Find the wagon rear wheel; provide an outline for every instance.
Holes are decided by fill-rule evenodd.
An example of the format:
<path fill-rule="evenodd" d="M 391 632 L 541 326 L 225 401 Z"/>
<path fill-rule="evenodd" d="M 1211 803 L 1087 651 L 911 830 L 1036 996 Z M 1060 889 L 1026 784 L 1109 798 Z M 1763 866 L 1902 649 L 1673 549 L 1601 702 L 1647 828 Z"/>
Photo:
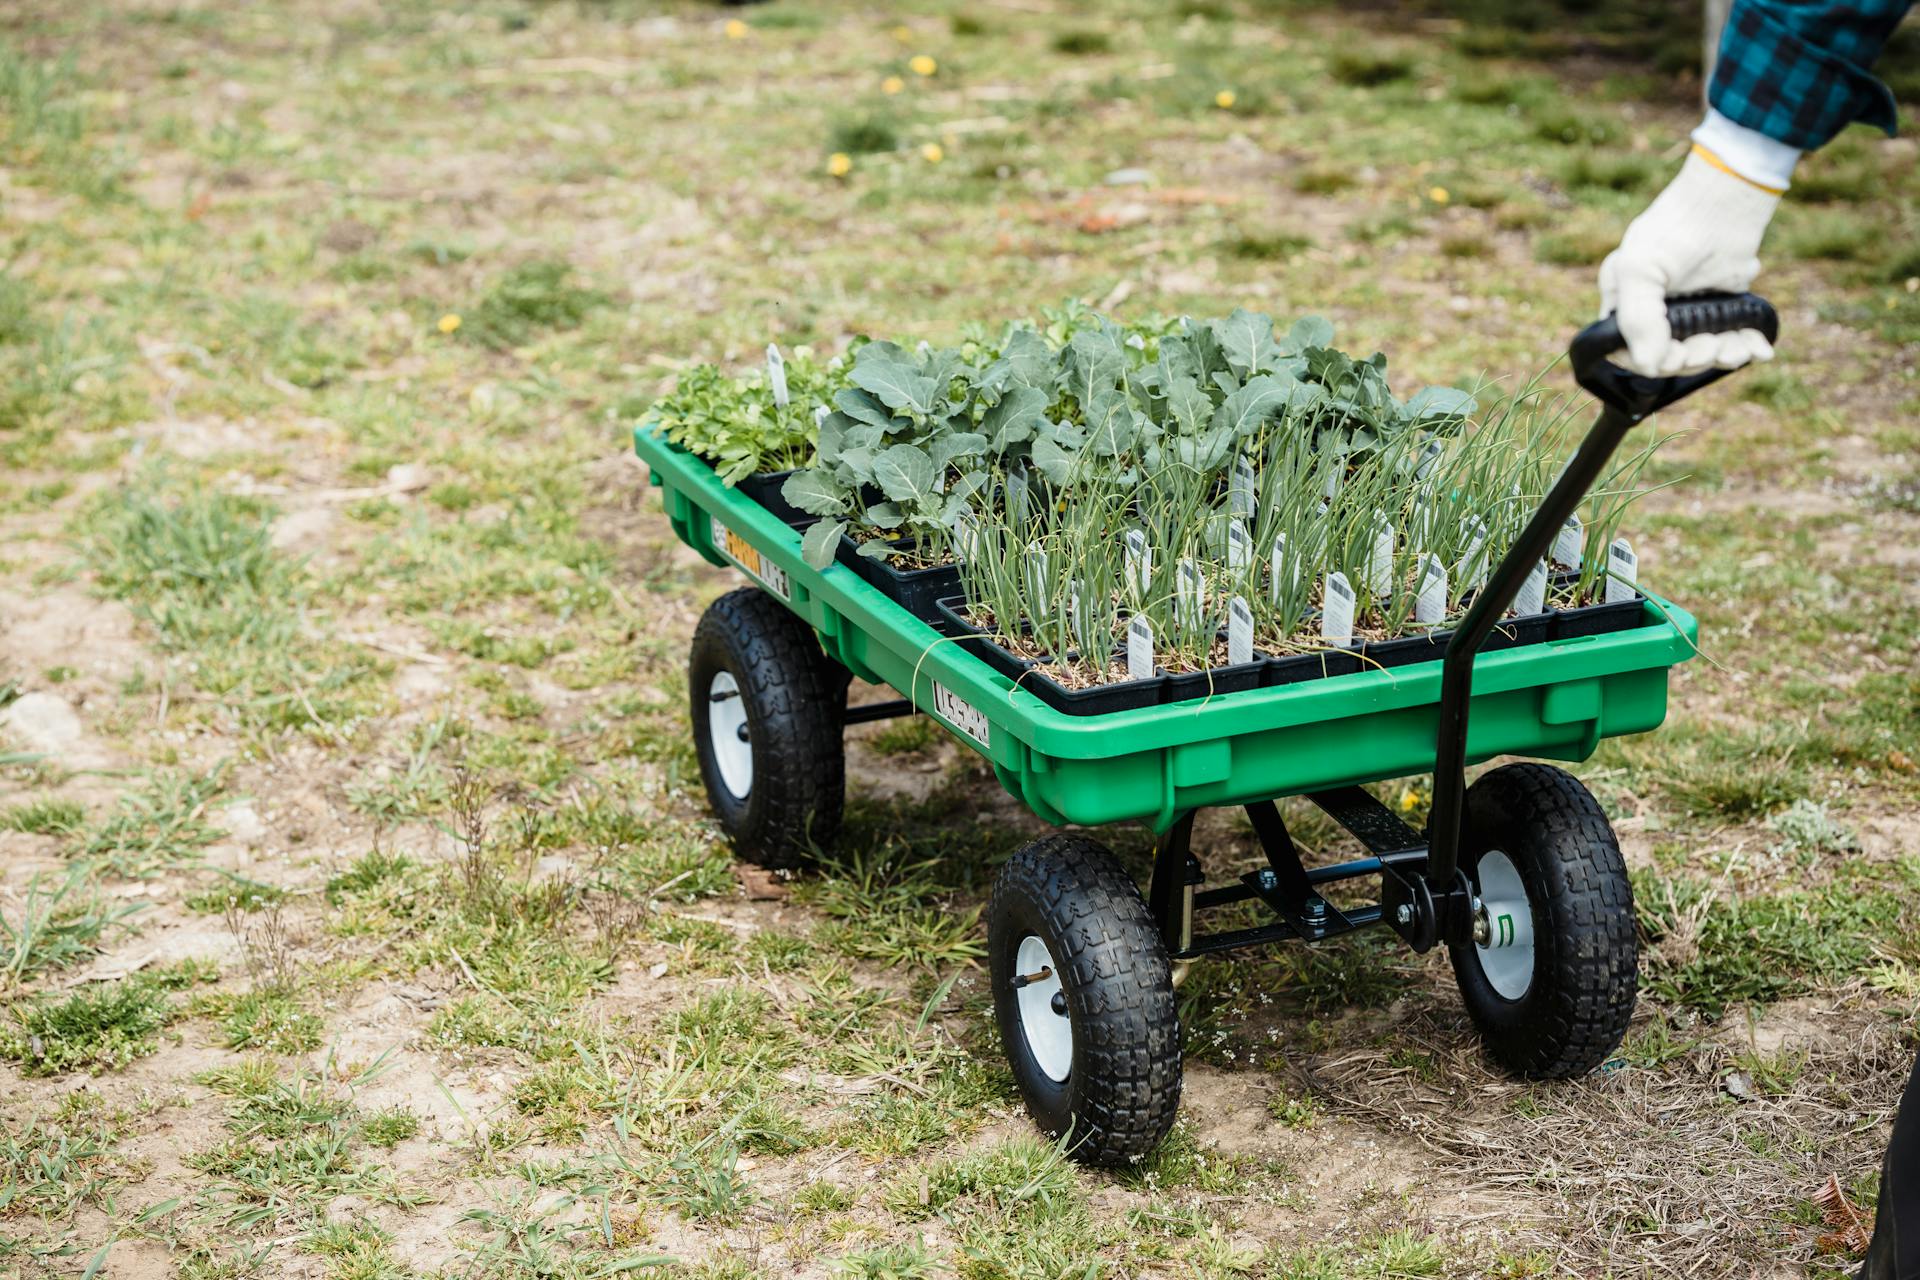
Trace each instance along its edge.
<path fill-rule="evenodd" d="M 1168 955 L 1134 882 L 1103 845 L 1076 834 L 1057 834 L 1032 842 L 1013 855 L 996 880 L 989 912 L 989 965 L 999 1027 L 1012 1072 L 1032 1115 L 1050 1137 L 1066 1136 L 1068 1154 L 1085 1163 L 1116 1164 L 1144 1156 L 1165 1136 L 1177 1112 L 1181 1083 L 1180 1037 Z"/>
<path fill-rule="evenodd" d="M 1448 947 L 1465 1004 L 1494 1059 L 1516 1074 L 1535 1079 L 1575 1077 L 1595 1069 L 1617 1050 L 1631 1019 L 1637 988 L 1637 946 L 1631 886 L 1615 835 L 1597 801 L 1578 780 L 1556 767 L 1528 763 L 1505 766 L 1481 777 L 1467 793 L 1461 864 L 1480 903 L 1472 937 Z"/>
<path fill-rule="evenodd" d="M 843 718 L 847 683 L 843 669 L 824 655 L 810 627 L 758 588 L 739 588 L 710 605 L 696 628 L 688 660 L 692 727 L 703 780 L 717 818 L 742 859 L 774 869 L 802 866 L 813 850 L 827 848 L 838 833 L 844 805 Z"/>

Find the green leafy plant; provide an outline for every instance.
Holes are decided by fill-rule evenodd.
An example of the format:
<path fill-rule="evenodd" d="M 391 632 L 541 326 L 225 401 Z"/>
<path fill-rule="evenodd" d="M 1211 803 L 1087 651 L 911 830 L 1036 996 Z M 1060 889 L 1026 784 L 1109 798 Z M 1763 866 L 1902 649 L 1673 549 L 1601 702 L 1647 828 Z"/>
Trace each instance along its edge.
<path fill-rule="evenodd" d="M 847 384 L 840 360 L 818 362 L 807 347 L 799 347 L 783 362 L 789 396 L 780 404 L 765 372 L 743 377 L 730 376 L 713 365 L 699 365 L 682 373 L 673 392 L 656 404 L 653 415 L 668 440 L 712 462 L 725 484 L 731 485 L 754 473 L 787 471 L 806 464 L 813 456 L 816 434 L 814 411 Z"/>

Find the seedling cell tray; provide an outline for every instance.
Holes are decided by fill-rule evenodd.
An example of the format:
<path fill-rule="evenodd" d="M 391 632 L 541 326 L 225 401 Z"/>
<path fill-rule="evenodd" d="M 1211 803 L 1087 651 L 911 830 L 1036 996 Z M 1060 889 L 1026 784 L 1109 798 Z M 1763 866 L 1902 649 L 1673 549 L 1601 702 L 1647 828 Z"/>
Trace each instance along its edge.
<path fill-rule="evenodd" d="M 897 569 L 883 559 L 860 555 L 856 541 L 843 535 L 837 558 L 916 618 L 931 622 L 942 617 L 937 604 L 941 598 L 954 595 L 960 586 L 957 565 L 947 564 L 907 570 Z"/>

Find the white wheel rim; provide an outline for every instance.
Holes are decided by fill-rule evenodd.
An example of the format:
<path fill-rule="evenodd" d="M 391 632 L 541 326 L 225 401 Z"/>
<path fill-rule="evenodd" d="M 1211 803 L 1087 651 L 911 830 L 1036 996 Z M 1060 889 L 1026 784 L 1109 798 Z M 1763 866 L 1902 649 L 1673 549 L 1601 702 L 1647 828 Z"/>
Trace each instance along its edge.
<path fill-rule="evenodd" d="M 708 734 L 713 755 L 722 784 L 735 799 L 744 800 L 750 795 L 753 779 L 752 747 L 747 731 L 747 715 L 744 697 L 733 674 L 724 670 L 714 673 L 708 689 Z"/>
<path fill-rule="evenodd" d="M 1037 936 L 1029 935 L 1019 945 L 1016 958 L 1017 974 L 1033 979 L 1015 991 L 1019 1022 L 1031 1055 L 1042 1072 L 1057 1084 L 1066 1081 L 1071 1073 L 1073 1050 L 1071 1019 L 1064 1013 L 1055 1010 L 1055 996 L 1062 994 L 1062 984 L 1053 960 L 1044 942 Z M 1045 971 L 1046 977 L 1033 977 Z"/>
<path fill-rule="evenodd" d="M 1535 952 L 1531 906 L 1521 877 L 1512 859 L 1500 850 L 1489 850 L 1480 857 L 1476 874 L 1477 890 L 1486 924 L 1484 941 L 1475 940 L 1481 969 L 1495 992 L 1507 1000 L 1519 1000 L 1527 994 L 1533 981 Z"/>

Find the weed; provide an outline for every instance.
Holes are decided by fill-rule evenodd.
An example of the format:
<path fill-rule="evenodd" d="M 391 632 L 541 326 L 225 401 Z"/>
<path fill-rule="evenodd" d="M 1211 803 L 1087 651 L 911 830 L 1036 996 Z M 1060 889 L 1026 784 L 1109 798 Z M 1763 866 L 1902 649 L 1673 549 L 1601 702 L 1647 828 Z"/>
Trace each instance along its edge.
<path fill-rule="evenodd" d="M 737 1222 L 757 1198 L 738 1171 L 739 1150 L 722 1144 L 676 1157 L 670 1164 L 671 1175 L 659 1194 L 664 1202 L 675 1207 L 689 1220 L 725 1225 Z"/>
<path fill-rule="evenodd" d="M 29 881 L 17 921 L 0 912 L 0 970 L 17 982 L 46 969 L 67 967 L 94 953 L 107 931 L 125 929 L 123 921 L 143 909 L 141 902 L 106 906 L 93 887 L 90 869 L 83 865 L 74 866 L 53 886 L 37 875 Z"/>
<path fill-rule="evenodd" d="M 1057 52 L 1071 56 L 1082 56 L 1106 54 L 1112 52 L 1113 45 L 1111 37 L 1106 31 L 1092 29 L 1075 29 L 1058 33 L 1051 39 L 1051 47 Z"/>
<path fill-rule="evenodd" d="M 84 826 L 86 816 L 84 808 L 76 801 L 48 798 L 16 806 L 0 812 L 0 830 L 11 830 L 31 834 L 62 836 L 74 834 Z"/>
<path fill-rule="evenodd" d="M 828 150 L 851 155 L 890 152 L 899 149 L 899 137 L 893 122 L 882 116 L 870 114 L 844 119 L 834 125 L 830 135 Z"/>
<path fill-rule="evenodd" d="M 611 301 L 605 293 L 574 283 L 570 264 L 557 259 L 536 259 L 511 267 L 464 318 L 459 334 L 498 351 L 524 345 L 544 331 L 577 329 L 590 313 Z"/>
<path fill-rule="evenodd" d="M 158 1050 L 158 1033 L 177 1015 L 161 984 L 146 974 L 82 988 L 60 1001 L 39 996 L 11 1010 L 15 1025 L 0 1028 L 0 1056 L 17 1064 L 24 1075 L 49 1076 L 83 1070 L 95 1073 L 115 1069 Z"/>
<path fill-rule="evenodd" d="M 247 993 L 231 999 L 220 1016 L 220 1026 L 225 1043 L 229 1048 L 283 1054 L 303 1053 L 319 1047 L 321 1026 L 319 1018 L 301 1007 L 293 995 L 283 990 L 267 990 Z"/>
<path fill-rule="evenodd" d="M 1253 261 L 1284 260 L 1293 257 L 1311 248 L 1313 244 L 1312 238 L 1302 233 L 1285 230 L 1249 230 L 1234 235 L 1225 242 L 1225 249 L 1234 257 Z"/>
<path fill-rule="evenodd" d="M 1763 1004 L 1809 991 L 1815 984 L 1835 981 L 1864 970 L 1872 959 L 1873 939 L 1900 917 L 1900 899 L 1887 891 L 1849 884 L 1775 894 L 1758 894 L 1728 899 L 1715 898 L 1699 882 L 1651 877 L 1635 893 L 1643 930 L 1656 945 L 1672 940 L 1692 943 L 1668 959 L 1665 945 L 1657 948 L 1648 989 L 1655 995 L 1717 1017 L 1734 1004 Z"/>
<path fill-rule="evenodd" d="M 1833 817 L 1824 802 L 1816 802 L 1803 797 L 1787 808 L 1769 817 L 1766 825 L 1781 837 L 1786 850 L 1810 855 L 1827 854 L 1833 855 L 1857 852 L 1860 847 L 1858 835 L 1851 827 Z"/>
<path fill-rule="evenodd" d="M 833 1274 L 843 1280 L 918 1280 L 935 1275 L 941 1269 L 923 1241 L 917 1240 L 913 1242 L 884 1245 L 843 1255 L 833 1266 Z"/>
<path fill-rule="evenodd" d="M 1343 166 L 1329 165 L 1317 165 L 1303 168 L 1294 175 L 1293 182 L 1294 189 L 1304 194 L 1321 195 L 1333 195 L 1352 187 L 1357 180 L 1351 169 Z"/>
<path fill-rule="evenodd" d="M 198 850 L 224 836 L 224 831 L 205 820 L 208 805 L 223 787 L 221 769 L 200 775 L 165 771 L 151 776 L 146 790 L 124 794 L 114 813 L 88 833 L 81 850 L 87 857 L 103 860 L 122 875 L 139 875 L 196 859 Z"/>
<path fill-rule="evenodd" d="M 1411 57 L 1396 51 L 1361 49 L 1340 49 L 1331 59 L 1329 69 L 1335 80 L 1350 87 L 1373 88 L 1412 77 L 1414 66 Z"/>

